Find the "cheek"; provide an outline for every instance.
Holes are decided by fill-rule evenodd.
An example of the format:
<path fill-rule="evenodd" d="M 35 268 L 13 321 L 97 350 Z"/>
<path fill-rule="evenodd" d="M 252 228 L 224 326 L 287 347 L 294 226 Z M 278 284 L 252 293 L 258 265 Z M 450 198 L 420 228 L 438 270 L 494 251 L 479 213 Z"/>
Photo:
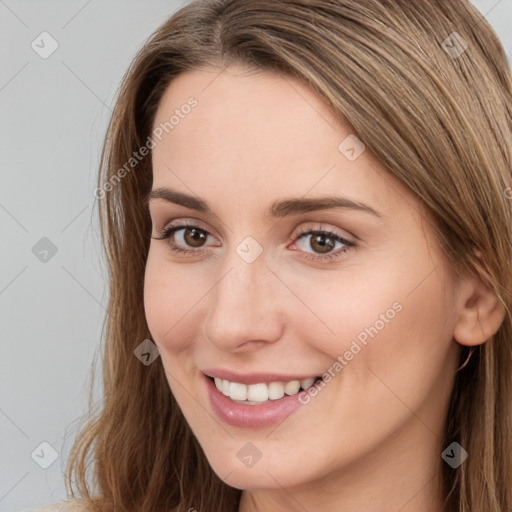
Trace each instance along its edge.
<path fill-rule="evenodd" d="M 370 346 L 371 340 L 382 336 L 403 314 L 403 305 L 404 295 L 401 289 L 401 281 L 398 274 L 395 278 L 389 277 L 395 270 L 375 262 L 366 264 L 349 263 L 341 272 L 327 272 L 312 279 L 311 275 L 304 273 L 303 277 L 285 275 L 283 280 L 288 282 L 295 277 L 293 290 L 296 295 L 290 297 L 288 302 L 294 306 L 288 309 L 288 317 L 292 326 L 300 324 L 301 328 L 293 328 L 298 332 L 303 332 L 302 337 L 305 343 L 310 343 L 320 350 L 334 359 L 343 354 L 352 347 L 354 352 L 359 350 L 354 342 L 364 349 Z M 297 306 L 296 296 L 300 297 L 307 308 Z"/>
<path fill-rule="evenodd" d="M 153 339 L 157 346 L 166 350 L 179 350 L 183 334 L 183 328 L 187 323 L 187 313 L 193 308 L 194 298 L 197 303 L 199 294 L 188 286 L 185 274 L 176 270 L 176 266 L 170 265 L 158 251 L 150 249 L 146 266 L 144 282 L 144 306 L 147 323 Z"/>
<path fill-rule="evenodd" d="M 211 274 L 211 269 L 169 261 L 165 248 L 155 247 L 149 251 L 146 267 L 144 282 L 144 306 L 146 319 L 152 339 L 159 349 L 161 354 L 162 360 L 167 370 L 181 371 L 180 367 L 189 367 L 194 352 L 198 347 L 198 340 L 202 339 L 201 333 L 202 323 L 208 312 L 210 297 L 208 293 L 215 284 L 215 278 Z"/>
<path fill-rule="evenodd" d="M 354 342 L 362 349 L 352 359 L 344 370 L 347 376 L 352 375 L 347 381 L 356 395 L 362 390 L 363 396 L 371 397 L 373 411 L 380 411 L 383 417 L 398 417 L 409 410 L 419 410 L 420 405 L 435 393 L 442 402 L 445 391 L 449 389 L 452 359 L 453 303 L 447 278 L 439 268 L 422 281 L 421 272 L 416 273 L 418 285 L 413 287 L 398 280 L 385 292 L 381 287 L 379 300 L 358 301 L 347 313 L 346 319 L 350 329 L 343 346 L 350 346 Z"/>
<path fill-rule="evenodd" d="M 448 274 L 441 262 L 437 265 L 431 261 L 425 248 L 424 253 L 412 255 L 406 250 L 400 258 L 396 256 L 376 259 L 373 264 L 358 268 L 353 267 L 340 274 L 338 283 L 334 287 L 328 284 L 312 287 L 310 281 L 297 284 L 297 295 L 308 298 L 308 304 L 320 320 L 314 318 L 305 332 L 313 332 L 313 322 L 316 322 L 317 332 L 326 334 L 316 336 L 315 349 L 327 354 L 333 362 L 342 357 L 343 374 L 352 375 L 351 384 L 364 386 L 378 375 L 395 389 L 409 388 L 424 393 L 426 386 L 432 385 L 432 376 L 441 373 L 450 362 L 448 353 L 453 347 L 452 339 L 454 320 L 453 291 Z M 341 370 L 339 365 L 332 370 L 339 374 Z"/>
<path fill-rule="evenodd" d="M 144 280 L 144 307 L 147 323 L 154 339 L 158 339 L 163 331 L 164 327 L 165 311 L 168 307 L 169 293 L 168 286 L 166 283 L 166 278 L 153 255 L 150 249 L 146 266 Z"/>

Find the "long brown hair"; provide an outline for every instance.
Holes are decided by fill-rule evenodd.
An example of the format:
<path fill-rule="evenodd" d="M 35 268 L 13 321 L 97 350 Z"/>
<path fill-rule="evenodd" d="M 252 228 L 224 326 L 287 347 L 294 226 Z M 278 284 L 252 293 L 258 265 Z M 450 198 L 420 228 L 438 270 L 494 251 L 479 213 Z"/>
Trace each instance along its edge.
<path fill-rule="evenodd" d="M 147 367 L 134 356 L 134 349 L 150 335 L 143 310 L 143 281 L 152 225 L 143 201 L 152 184 L 151 156 L 126 165 L 133 153 L 147 143 L 161 96 L 172 80 L 185 71 L 214 66 L 220 69 L 234 63 L 298 78 L 321 96 L 340 119 L 348 120 L 357 135 L 392 174 L 421 198 L 433 213 L 433 228 L 449 263 L 458 274 L 478 273 L 493 289 L 508 313 L 497 333 L 473 351 L 461 350 L 461 367 L 456 374 L 446 427 L 445 446 L 456 440 L 470 455 L 456 470 L 444 463 L 443 481 L 448 512 L 499 512 L 512 509 L 512 325 L 511 307 L 512 215 L 512 78 L 503 47 L 494 31 L 474 6 L 465 0 L 213 0 L 188 3 L 163 24 L 141 49 L 125 75 L 104 142 L 97 194 L 103 242 L 109 267 L 110 295 L 103 351 L 103 398 L 101 406 L 92 407 L 87 421 L 76 438 L 66 471 L 66 486 L 75 498 L 72 479 L 75 474 L 77 490 L 90 510 L 162 512 L 195 510 L 213 512 L 237 511 L 241 491 L 228 486 L 214 474 L 171 393 L 160 359 Z"/>

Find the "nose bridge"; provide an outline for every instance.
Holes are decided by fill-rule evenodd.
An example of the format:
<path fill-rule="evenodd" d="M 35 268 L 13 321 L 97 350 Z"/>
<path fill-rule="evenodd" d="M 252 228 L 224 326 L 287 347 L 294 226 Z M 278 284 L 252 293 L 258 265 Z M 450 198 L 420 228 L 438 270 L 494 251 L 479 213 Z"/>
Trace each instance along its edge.
<path fill-rule="evenodd" d="M 282 318 L 278 303 L 275 299 L 278 293 L 275 288 L 278 284 L 275 277 L 268 267 L 263 248 L 249 236 L 225 256 L 218 280 L 209 294 L 208 314 L 205 320 L 204 328 L 206 337 L 219 348 L 226 350 L 232 350 L 250 341 L 263 341 L 272 342 L 279 338 L 282 327 L 280 319 Z"/>

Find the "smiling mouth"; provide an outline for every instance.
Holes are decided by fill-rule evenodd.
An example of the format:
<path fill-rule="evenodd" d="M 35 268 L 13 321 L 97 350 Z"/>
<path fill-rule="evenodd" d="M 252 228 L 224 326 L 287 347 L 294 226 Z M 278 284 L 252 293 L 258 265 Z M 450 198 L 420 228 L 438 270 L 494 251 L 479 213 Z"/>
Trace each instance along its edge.
<path fill-rule="evenodd" d="M 235 402 L 247 405 L 258 405 L 278 400 L 287 396 L 292 396 L 298 393 L 302 390 L 307 390 L 318 382 L 323 379 L 320 377 L 313 377 L 301 380 L 296 380 L 285 382 L 280 381 L 265 383 L 261 383 L 246 385 L 241 383 L 233 382 L 223 379 L 205 376 L 214 383 L 218 391 Z"/>

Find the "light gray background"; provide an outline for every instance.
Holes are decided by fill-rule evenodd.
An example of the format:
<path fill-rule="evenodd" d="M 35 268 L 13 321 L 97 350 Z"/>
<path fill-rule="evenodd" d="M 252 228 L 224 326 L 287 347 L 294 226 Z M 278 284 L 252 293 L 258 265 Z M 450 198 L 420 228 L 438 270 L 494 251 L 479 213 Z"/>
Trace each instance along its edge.
<path fill-rule="evenodd" d="M 107 298 L 105 265 L 101 257 L 96 201 L 93 195 L 101 145 L 119 82 L 136 51 L 153 31 L 184 2 L 156 0 L 76 1 L 0 0 L 0 145 L 2 184 L 0 191 L 0 218 L 2 263 L 0 269 L 1 346 L 0 365 L 0 512 L 15 512 L 66 499 L 62 474 L 78 420 L 85 410 L 90 366 L 100 346 L 100 339 Z M 475 4 L 499 33 L 512 64 L 512 0 L 474 0 Z M 58 42 L 57 50 L 44 60 L 30 45 L 45 30 Z M 58 248 L 55 256 L 48 253 L 46 262 L 40 261 L 31 249 L 45 236 Z M 51 452 L 41 442 L 48 442 L 58 453 L 57 459 L 45 470 L 36 463 L 50 460 Z M 97 360 L 98 384 L 101 369 Z M 102 398 L 98 389 L 95 399 Z"/>

